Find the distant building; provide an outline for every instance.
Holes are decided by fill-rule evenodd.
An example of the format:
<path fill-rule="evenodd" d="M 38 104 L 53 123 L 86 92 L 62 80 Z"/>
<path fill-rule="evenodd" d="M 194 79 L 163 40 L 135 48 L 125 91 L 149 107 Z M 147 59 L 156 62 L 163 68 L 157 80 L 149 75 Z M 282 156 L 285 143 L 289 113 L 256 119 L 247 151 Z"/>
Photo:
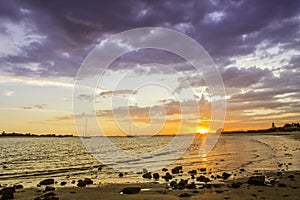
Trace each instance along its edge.
<path fill-rule="evenodd" d="M 275 124 L 276 123 L 272 122 L 272 128 L 276 128 Z"/>

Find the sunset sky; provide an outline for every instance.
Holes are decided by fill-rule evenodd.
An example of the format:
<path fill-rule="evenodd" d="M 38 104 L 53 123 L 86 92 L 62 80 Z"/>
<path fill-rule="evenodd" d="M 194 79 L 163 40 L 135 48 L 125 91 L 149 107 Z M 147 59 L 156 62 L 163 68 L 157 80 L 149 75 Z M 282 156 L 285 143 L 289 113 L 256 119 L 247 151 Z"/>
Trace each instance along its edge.
<path fill-rule="evenodd" d="M 72 134 L 77 135 L 73 114 L 73 91 L 77 72 L 86 57 L 94 47 L 114 34 L 134 28 L 147 27 L 164 27 L 183 33 L 197 41 L 207 52 L 215 63 L 224 83 L 227 103 L 224 130 L 240 130 L 269 128 L 273 120 L 278 127 L 288 122 L 300 122 L 300 1 L 245 1 L 219 1 L 215 0 L 199 1 L 63 1 L 0 1 L 0 131 L 17 132 Z M 115 60 L 103 76 L 103 80 L 98 86 L 93 97 L 83 92 L 75 97 L 83 103 L 94 102 L 98 120 L 107 135 L 119 135 L 130 126 L 124 113 L 128 105 L 133 123 L 132 131 L 150 134 L 159 132 L 163 134 L 174 133 L 178 128 L 181 117 L 179 105 L 185 105 L 190 109 L 188 126 L 183 127 L 182 132 L 192 132 L 208 127 L 210 122 L 212 98 L 204 81 L 185 60 L 169 52 L 151 49 L 146 49 L 126 54 Z M 121 129 L 114 122 L 116 116 L 120 119 Z M 172 91 L 161 86 L 170 84 L 174 87 Z M 143 85 L 146 81 L 159 82 L 159 84 Z M 193 95 L 187 94 L 189 87 L 194 91 Z M 198 110 L 199 105 L 200 117 L 193 114 Z M 116 98 L 116 104 L 111 104 L 112 97 Z M 151 123 L 152 127 L 142 129 Z M 181 101 L 175 98 L 181 95 Z M 87 119 L 90 113 L 86 113 Z"/>

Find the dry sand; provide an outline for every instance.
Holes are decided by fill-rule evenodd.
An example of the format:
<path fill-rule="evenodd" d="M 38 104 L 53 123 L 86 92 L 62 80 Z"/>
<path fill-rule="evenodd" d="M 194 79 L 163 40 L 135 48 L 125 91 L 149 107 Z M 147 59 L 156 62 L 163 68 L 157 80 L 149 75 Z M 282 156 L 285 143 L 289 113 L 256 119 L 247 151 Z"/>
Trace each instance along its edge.
<path fill-rule="evenodd" d="M 249 199 L 257 200 L 255 199 L 293 200 L 300 199 L 300 173 L 296 171 L 294 172 L 283 172 L 282 176 L 274 172 L 265 174 L 268 177 L 273 177 L 275 181 L 272 186 L 271 184 L 262 186 L 251 185 L 247 183 L 249 177 L 235 180 L 229 180 L 219 187 L 206 188 L 200 189 L 199 188 L 195 189 L 173 190 L 168 188 L 168 184 L 160 184 L 152 182 L 142 184 L 117 184 L 95 185 L 82 188 L 76 187 L 57 187 L 54 192 L 56 197 L 60 200 L 87 200 L 100 199 L 117 200 L 136 199 L 155 200 L 162 199 L 160 200 L 177 199 L 199 199 L 203 200 L 210 199 L 220 200 L 227 199 L 245 199 L 245 200 Z M 44 199 L 44 195 L 48 192 L 43 192 L 44 187 L 37 187 L 35 188 L 26 188 L 18 190 L 14 193 L 14 199 L 27 200 L 32 200 L 38 197 L 42 197 L 39 199 Z M 123 188 L 130 186 L 138 186 L 144 189 L 151 189 L 149 190 L 143 190 L 137 194 L 131 194 L 125 195 L 119 193 Z M 232 182 L 241 182 L 242 184 L 240 188 L 232 188 L 231 186 Z M 179 197 L 184 193 L 191 195 L 190 197 Z"/>

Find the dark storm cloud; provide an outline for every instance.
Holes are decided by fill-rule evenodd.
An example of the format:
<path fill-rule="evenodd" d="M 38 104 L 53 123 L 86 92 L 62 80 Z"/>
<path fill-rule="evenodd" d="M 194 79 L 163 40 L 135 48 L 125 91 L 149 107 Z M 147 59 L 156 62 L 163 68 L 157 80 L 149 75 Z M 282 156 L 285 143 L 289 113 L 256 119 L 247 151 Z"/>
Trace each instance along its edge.
<path fill-rule="evenodd" d="M 15 8 L 18 8 L 17 2 L 13 1 L 9 1 L 1 0 L 0 3 L 0 10 L 1 10 L 0 14 L 0 18 L 6 18 L 12 20 L 20 20 L 22 16 L 21 10 Z"/>
<path fill-rule="evenodd" d="M 273 74 L 270 70 L 266 69 L 263 70 L 256 67 L 251 67 L 247 69 L 239 69 L 236 67 L 231 67 L 225 69 L 221 72 L 224 83 L 226 87 L 233 87 L 238 88 L 249 87 L 257 83 L 261 80 L 267 75 Z"/>
<path fill-rule="evenodd" d="M 273 45 L 279 42 L 284 43 L 284 48 L 296 48 L 295 39 L 299 26 L 299 19 L 295 18 L 299 11 L 300 1 L 290 1 L 286 3 L 279 1 L 164 1 L 62 1 L 18 1 L 0 2 L 1 18 L 16 21 L 25 21 L 36 27 L 35 32 L 46 37 L 38 43 L 32 43 L 22 49 L 27 55 L 19 55 L 1 59 L 1 65 L 23 61 L 24 64 L 31 62 L 39 62 L 45 70 L 34 72 L 23 71 L 20 67 L 16 69 L 16 74 L 47 76 L 74 76 L 81 62 L 91 49 L 106 35 L 133 28 L 147 26 L 162 26 L 185 32 L 203 45 L 217 62 L 219 58 L 221 64 L 228 62 L 228 58 L 233 56 L 249 54 L 255 49 L 256 45 L 266 40 Z M 55 62 L 52 66 L 46 65 L 50 60 Z M 4 71 L 15 72 L 13 67 Z M 67 57 L 63 57 L 63 53 L 68 53 Z"/>

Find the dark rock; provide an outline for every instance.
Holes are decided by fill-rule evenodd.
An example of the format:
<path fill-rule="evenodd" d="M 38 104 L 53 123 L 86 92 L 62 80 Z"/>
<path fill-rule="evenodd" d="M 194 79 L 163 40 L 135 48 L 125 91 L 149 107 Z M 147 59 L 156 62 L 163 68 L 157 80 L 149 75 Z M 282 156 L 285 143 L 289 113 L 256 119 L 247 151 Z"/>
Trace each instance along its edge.
<path fill-rule="evenodd" d="M 170 186 L 173 187 L 177 185 L 177 182 L 173 180 L 173 181 L 170 182 Z"/>
<path fill-rule="evenodd" d="M 1 190 L 0 191 L 0 195 L 2 195 L 8 193 L 14 193 L 15 191 L 15 187 L 6 187 Z"/>
<path fill-rule="evenodd" d="M 213 184 L 211 185 L 215 188 L 220 188 L 221 186 L 221 184 Z"/>
<path fill-rule="evenodd" d="M 193 193 L 199 193 L 199 191 L 195 190 L 193 191 L 191 192 Z"/>
<path fill-rule="evenodd" d="M 246 170 L 243 168 L 241 168 L 240 171 L 243 172 Z"/>
<path fill-rule="evenodd" d="M 295 176 L 293 175 L 289 175 L 288 178 L 295 178 Z"/>
<path fill-rule="evenodd" d="M 161 170 L 165 172 L 169 170 L 167 168 L 163 168 L 163 169 Z"/>
<path fill-rule="evenodd" d="M 46 179 L 42 181 L 38 184 L 43 185 L 47 185 L 54 184 L 54 179 Z"/>
<path fill-rule="evenodd" d="M 197 171 L 195 170 L 190 170 L 192 171 L 187 172 L 192 175 L 196 175 L 197 173 Z"/>
<path fill-rule="evenodd" d="M 185 180 L 181 179 L 177 185 L 177 189 L 178 189 L 182 190 L 186 188 L 188 181 L 189 180 Z"/>
<path fill-rule="evenodd" d="M 64 181 L 59 184 L 62 186 L 63 186 L 67 184 L 68 183 Z"/>
<path fill-rule="evenodd" d="M 281 176 L 282 174 L 282 172 L 277 172 L 277 176 Z"/>
<path fill-rule="evenodd" d="M 52 191 L 46 193 L 45 192 L 44 197 L 56 196 L 56 194 Z"/>
<path fill-rule="evenodd" d="M 200 172 L 206 172 L 208 170 L 205 168 L 200 168 L 200 170 L 199 168 Z"/>
<path fill-rule="evenodd" d="M 47 192 L 48 191 L 54 191 L 55 189 L 55 187 L 50 186 L 46 186 L 45 190 L 43 190 Z"/>
<path fill-rule="evenodd" d="M 75 184 L 76 181 L 74 180 L 73 179 L 71 183 L 74 184 Z"/>
<path fill-rule="evenodd" d="M 152 178 L 152 176 L 151 172 L 148 172 L 142 175 L 144 176 L 141 177 L 145 178 L 150 179 Z"/>
<path fill-rule="evenodd" d="M 14 186 L 16 190 L 17 189 L 23 189 L 25 187 L 23 185 L 19 184 L 18 184 Z"/>
<path fill-rule="evenodd" d="M 77 186 L 80 187 L 85 187 L 86 185 L 86 183 L 82 180 L 78 180 Z"/>
<path fill-rule="evenodd" d="M 160 176 L 158 173 L 154 173 L 153 176 L 154 179 L 158 180 Z"/>
<path fill-rule="evenodd" d="M 102 167 L 100 165 L 98 168 L 98 171 L 101 171 L 102 169 Z"/>
<path fill-rule="evenodd" d="M 141 190 L 141 188 L 139 187 L 125 187 L 125 189 L 124 187 L 122 191 L 123 193 L 124 194 L 136 194 L 140 192 Z"/>
<path fill-rule="evenodd" d="M 120 174 L 117 176 L 122 177 L 125 175 L 123 173 L 118 173 Z"/>
<path fill-rule="evenodd" d="M 273 185 L 275 184 L 275 180 L 273 179 L 274 180 L 270 180 L 270 184 Z"/>
<path fill-rule="evenodd" d="M 2 196 L 1 200 L 4 200 L 13 199 L 14 197 L 15 188 L 13 187 L 5 187 L 7 188 L 3 188 L 0 192 L 0 193 Z"/>
<path fill-rule="evenodd" d="M 171 170 L 172 174 L 178 174 L 182 172 L 182 166 L 177 166 Z"/>
<path fill-rule="evenodd" d="M 282 183 L 280 183 L 279 182 L 278 187 L 287 187 L 286 184 Z"/>
<path fill-rule="evenodd" d="M 183 193 L 178 196 L 180 197 L 191 197 L 191 194 L 185 193 Z"/>
<path fill-rule="evenodd" d="M 232 184 L 231 182 L 231 187 L 234 188 L 241 188 L 239 187 L 243 184 L 240 182 L 233 182 Z"/>
<path fill-rule="evenodd" d="M 228 179 L 232 174 L 225 172 L 223 172 L 222 177 L 224 179 Z"/>
<path fill-rule="evenodd" d="M 224 190 L 216 190 L 215 192 L 219 194 L 224 192 L 222 191 Z"/>
<path fill-rule="evenodd" d="M 189 189 L 196 189 L 196 186 L 194 182 L 191 183 L 186 185 L 186 188 Z"/>
<path fill-rule="evenodd" d="M 171 180 L 173 178 L 171 174 L 168 172 L 167 172 L 165 176 L 163 176 L 161 177 L 167 181 Z"/>
<path fill-rule="evenodd" d="M 265 184 L 265 176 L 251 176 L 253 177 L 249 177 L 248 184 L 262 186 Z"/>
<path fill-rule="evenodd" d="M 34 198 L 34 200 L 42 200 L 42 198 L 41 197 L 38 197 Z"/>
<path fill-rule="evenodd" d="M 93 181 L 89 178 L 85 178 L 84 181 L 86 184 L 87 185 L 93 184 Z"/>
<path fill-rule="evenodd" d="M 195 179 L 195 175 L 191 175 L 191 179 Z"/>
<path fill-rule="evenodd" d="M 200 182 L 206 182 L 204 183 L 210 182 L 210 179 L 202 175 L 198 177 L 197 178 L 196 180 Z"/>
<path fill-rule="evenodd" d="M 204 187 L 209 189 L 212 188 L 212 184 L 205 184 Z"/>

